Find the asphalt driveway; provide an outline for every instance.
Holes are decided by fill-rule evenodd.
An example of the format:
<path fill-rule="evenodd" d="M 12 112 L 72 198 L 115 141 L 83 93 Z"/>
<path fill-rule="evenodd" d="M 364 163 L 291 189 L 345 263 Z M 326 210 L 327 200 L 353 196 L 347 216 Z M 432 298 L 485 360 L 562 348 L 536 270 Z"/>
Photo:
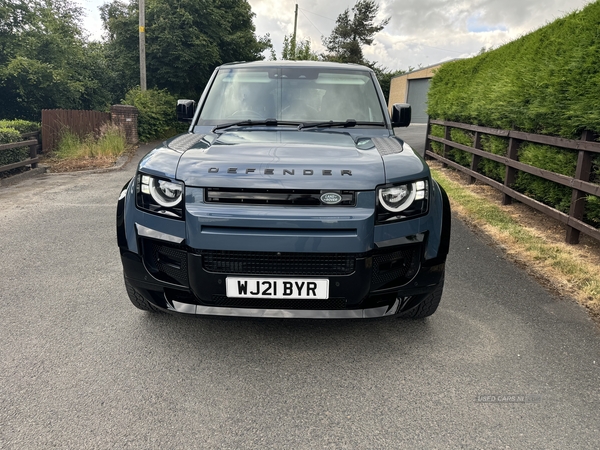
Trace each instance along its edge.
<path fill-rule="evenodd" d="M 427 320 L 309 321 L 218 319 L 147 314 L 130 305 L 124 289 L 114 227 L 116 200 L 122 186 L 136 171 L 132 163 L 123 170 L 101 174 L 47 175 L 0 190 L 0 449 L 69 448 L 469 448 L 598 448 L 600 429 L 600 332 L 581 308 L 569 300 L 554 297 L 460 222 L 454 220 L 451 252 L 447 267 L 446 288 L 439 311 Z"/>

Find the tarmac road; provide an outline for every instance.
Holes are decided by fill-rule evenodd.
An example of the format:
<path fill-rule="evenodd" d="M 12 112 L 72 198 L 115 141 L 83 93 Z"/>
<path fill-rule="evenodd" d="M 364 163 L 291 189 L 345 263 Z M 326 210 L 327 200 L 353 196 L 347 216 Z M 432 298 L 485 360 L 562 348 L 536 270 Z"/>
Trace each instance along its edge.
<path fill-rule="evenodd" d="M 459 222 L 455 220 L 445 290 L 439 311 L 428 320 L 312 321 L 217 319 L 147 314 L 132 307 L 125 293 L 114 228 L 116 200 L 122 186 L 136 170 L 132 163 L 123 170 L 103 174 L 47 175 L 0 190 L 0 449 L 75 448 L 353 448 L 598 448 L 600 433 L 600 332 L 580 307 L 570 301 L 556 298 Z"/>

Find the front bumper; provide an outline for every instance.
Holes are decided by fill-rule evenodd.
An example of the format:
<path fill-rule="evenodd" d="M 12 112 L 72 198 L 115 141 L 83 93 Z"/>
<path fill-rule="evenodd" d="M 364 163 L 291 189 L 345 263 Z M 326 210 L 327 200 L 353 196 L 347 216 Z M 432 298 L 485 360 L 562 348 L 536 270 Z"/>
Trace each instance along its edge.
<path fill-rule="evenodd" d="M 414 307 L 440 283 L 444 270 L 444 265 L 429 266 L 421 264 L 420 245 L 413 245 L 408 249 L 369 253 L 350 258 L 354 263 L 349 274 L 303 276 L 310 278 L 328 278 L 330 287 L 329 299 L 323 300 L 291 299 L 276 298 L 270 299 L 250 299 L 230 298 L 226 297 L 225 284 L 226 276 L 239 276 L 244 269 L 242 264 L 238 273 L 210 272 L 203 262 L 207 257 L 187 249 L 140 238 L 143 256 L 122 249 L 122 261 L 126 280 L 137 291 L 155 306 L 168 311 L 187 314 L 277 318 L 368 318 L 388 316 L 400 313 Z M 286 278 L 281 273 L 270 278 Z M 292 278 L 302 278 L 295 274 Z M 244 275 L 250 277 L 259 275 Z"/>
<path fill-rule="evenodd" d="M 442 281 L 449 234 L 449 209 L 441 207 L 445 196 L 438 196 L 439 208 L 432 202 L 433 213 L 421 218 L 391 225 L 373 227 L 372 216 L 358 214 L 324 218 L 320 216 L 309 217 L 311 227 L 288 229 L 298 221 L 264 218 L 265 222 L 288 228 L 266 228 L 254 221 L 254 228 L 237 228 L 228 226 L 243 218 L 228 217 L 225 225 L 223 215 L 207 214 L 201 215 L 197 210 L 183 222 L 148 214 L 137 209 L 133 200 L 133 182 L 127 188 L 130 194 L 121 196 L 117 212 L 117 234 L 126 281 L 149 302 L 163 310 L 187 314 L 264 317 L 331 318 L 360 318 L 381 317 L 401 313 L 415 307 Z M 291 301 L 283 299 L 230 299 L 225 294 L 226 276 L 285 278 L 327 278 L 329 282 L 329 299 Z M 288 265 L 287 257 L 300 260 L 300 264 L 283 273 L 278 267 Z M 254 263 L 259 260 L 272 260 L 273 264 L 256 268 Z M 324 266 L 323 271 L 315 273 L 311 271 L 313 266 Z M 278 253 L 284 247 L 289 253 Z M 319 259 L 318 264 L 311 261 L 313 257 Z M 448 225 L 440 228 L 445 221 Z"/>

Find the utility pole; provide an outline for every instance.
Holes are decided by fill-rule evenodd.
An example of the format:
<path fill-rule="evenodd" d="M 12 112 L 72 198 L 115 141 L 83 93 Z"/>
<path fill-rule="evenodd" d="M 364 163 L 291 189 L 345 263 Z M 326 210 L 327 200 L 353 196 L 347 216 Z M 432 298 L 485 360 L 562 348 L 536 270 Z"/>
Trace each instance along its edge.
<path fill-rule="evenodd" d="M 145 0 L 139 0 L 139 41 L 140 63 L 140 87 L 142 92 L 146 91 L 146 66 L 145 43 Z"/>
<path fill-rule="evenodd" d="M 298 4 L 295 4 L 295 11 L 294 30 L 291 45 L 291 59 L 294 60 L 296 59 L 296 49 L 297 29 L 298 5 Z"/>

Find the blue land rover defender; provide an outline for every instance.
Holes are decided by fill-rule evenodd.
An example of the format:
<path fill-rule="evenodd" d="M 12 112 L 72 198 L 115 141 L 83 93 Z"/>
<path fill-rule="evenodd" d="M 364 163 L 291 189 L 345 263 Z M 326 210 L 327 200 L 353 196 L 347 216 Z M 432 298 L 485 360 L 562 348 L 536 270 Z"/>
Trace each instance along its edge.
<path fill-rule="evenodd" d="M 433 314 L 441 300 L 450 233 L 450 208 L 446 194 L 432 178 L 426 162 L 395 134 L 393 128 L 410 125 L 410 105 L 394 104 L 390 115 L 373 71 L 363 66 L 331 63 L 275 61 L 227 64 L 217 67 L 199 101 L 179 100 L 177 107 L 178 119 L 191 122 L 188 133 L 169 139 L 145 156 L 118 199 L 117 234 L 127 291 L 132 304 L 143 310 L 205 315 L 306 318 L 368 318 L 395 315 L 419 319 Z"/>

